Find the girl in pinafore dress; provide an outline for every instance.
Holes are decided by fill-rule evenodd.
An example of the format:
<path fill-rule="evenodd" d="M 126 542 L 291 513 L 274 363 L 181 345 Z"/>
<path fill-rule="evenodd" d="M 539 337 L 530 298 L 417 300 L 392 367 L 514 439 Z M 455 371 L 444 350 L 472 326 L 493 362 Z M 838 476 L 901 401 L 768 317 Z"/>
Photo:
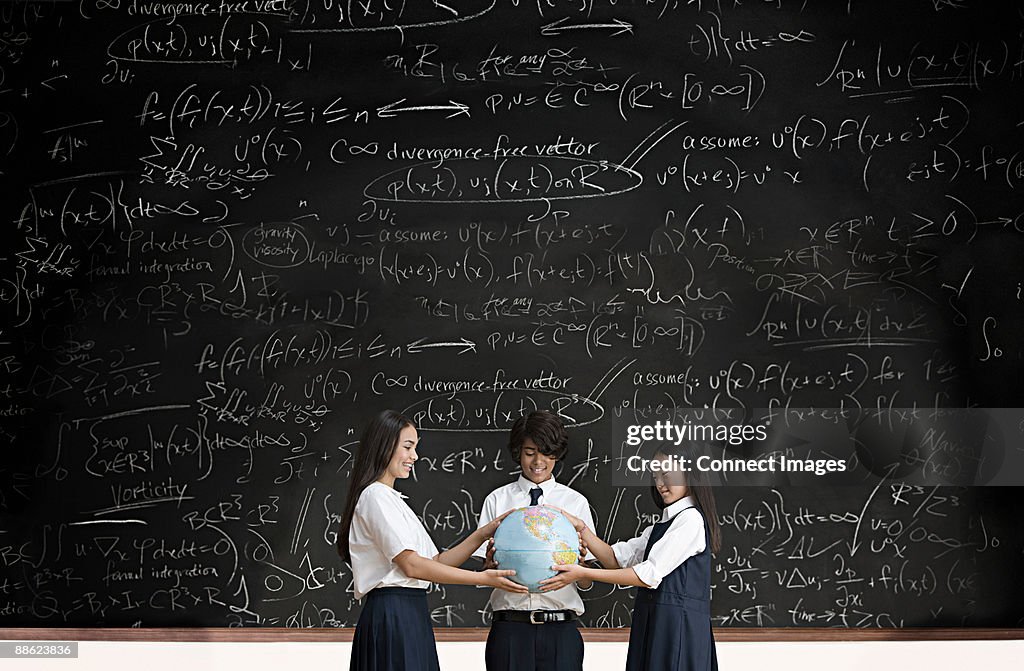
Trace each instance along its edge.
<path fill-rule="evenodd" d="M 641 535 L 630 540 L 609 545 L 600 539 L 579 520 L 567 514 L 592 554 L 607 568 L 599 569 L 575 565 L 557 565 L 559 574 L 543 582 L 545 589 L 557 589 L 567 581 L 585 579 L 638 587 L 632 618 L 626 671 L 716 671 L 718 667 L 710 616 L 711 554 L 719 551 L 721 539 L 712 491 L 701 472 L 655 472 L 651 495 L 662 510 L 661 520 L 645 529 Z M 663 461 L 667 456 L 659 452 L 654 459 Z"/>

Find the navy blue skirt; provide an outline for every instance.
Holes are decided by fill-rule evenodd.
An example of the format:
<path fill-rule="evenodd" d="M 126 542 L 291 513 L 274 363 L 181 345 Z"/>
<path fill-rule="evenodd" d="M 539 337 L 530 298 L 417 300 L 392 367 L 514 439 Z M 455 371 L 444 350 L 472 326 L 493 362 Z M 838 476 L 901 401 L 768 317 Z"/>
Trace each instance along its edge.
<path fill-rule="evenodd" d="M 384 587 L 372 589 L 366 597 L 353 637 L 350 671 L 439 671 L 437 651 L 426 598 L 426 590 L 400 587 Z"/>
<path fill-rule="evenodd" d="M 671 594 L 658 594 L 653 590 L 639 589 L 634 607 L 627 657 L 626 671 L 717 671 L 718 667 L 708 602 Z"/>

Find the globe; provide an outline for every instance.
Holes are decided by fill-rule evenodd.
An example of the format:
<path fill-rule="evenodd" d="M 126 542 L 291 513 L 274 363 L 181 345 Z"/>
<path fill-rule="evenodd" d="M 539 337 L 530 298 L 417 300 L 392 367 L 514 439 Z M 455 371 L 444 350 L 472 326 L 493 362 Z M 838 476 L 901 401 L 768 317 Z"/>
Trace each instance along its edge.
<path fill-rule="evenodd" d="M 517 573 L 510 579 L 527 587 L 530 592 L 540 592 L 540 581 L 555 575 L 552 565 L 577 563 L 579 556 L 579 537 L 574 527 L 560 511 L 549 506 L 540 505 L 515 510 L 502 521 L 494 535 L 495 559 L 501 569 L 514 569 Z"/>

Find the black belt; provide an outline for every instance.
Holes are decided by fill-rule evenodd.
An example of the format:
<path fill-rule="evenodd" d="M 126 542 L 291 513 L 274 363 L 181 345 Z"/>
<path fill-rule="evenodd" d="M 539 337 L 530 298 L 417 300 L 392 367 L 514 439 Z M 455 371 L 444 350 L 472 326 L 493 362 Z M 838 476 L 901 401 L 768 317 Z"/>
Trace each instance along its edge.
<path fill-rule="evenodd" d="M 577 619 L 577 615 L 575 611 L 571 610 L 539 610 L 529 611 L 507 610 L 493 611 L 492 618 L 495 621 L 506 621 L 536 624 L 542 624 L 554 622 L 568 622 Z"/>

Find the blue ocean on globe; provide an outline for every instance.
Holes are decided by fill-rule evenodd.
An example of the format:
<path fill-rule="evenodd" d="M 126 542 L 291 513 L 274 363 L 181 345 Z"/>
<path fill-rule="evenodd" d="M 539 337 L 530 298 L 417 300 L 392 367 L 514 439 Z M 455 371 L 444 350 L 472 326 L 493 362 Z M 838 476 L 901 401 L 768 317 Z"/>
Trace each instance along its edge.
<path fill-rule="evenodd" d="M 552 565 L 577 563 L 579 556 L 579 537 L 574 527 L 560 511 L 548 506 L 540 505 L 515 510 L 504 519 L 494 535 L 495 559 L 501 569 L 513 569 L 517 572 L 511 579 L 527 587 L 532 592 L 540 592 L 540 581 L 555 575 Z"/>

